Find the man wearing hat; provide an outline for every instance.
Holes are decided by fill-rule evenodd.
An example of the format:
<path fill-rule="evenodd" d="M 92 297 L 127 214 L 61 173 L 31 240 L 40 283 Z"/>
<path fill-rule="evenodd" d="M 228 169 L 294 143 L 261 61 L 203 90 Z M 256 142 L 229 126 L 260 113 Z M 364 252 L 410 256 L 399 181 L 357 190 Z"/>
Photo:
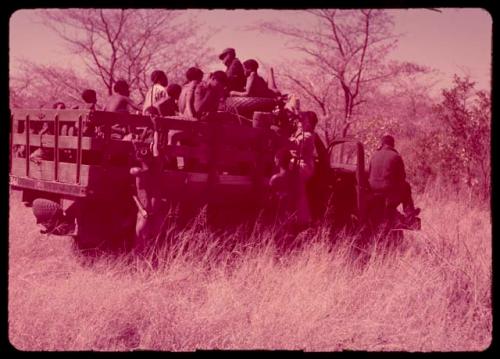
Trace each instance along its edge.
<path fill-rule="evenodd" d="M 218 57 L 222 60 L 226 67 L 226 74 L 228 78 L 228 90 L 241 92 L 245 91 L 246 79 L 242 63 L 240 61 L 236 56 L 235 49 L 231 48 L 226 48 Z"/>
<path fill-rule="evenodd" d="M 370 161 L 368 178 L 370 187 L 374 193 L 383 194 L 388 201 L 390 206 L 395 208 L 402 202 L 404 214 L 408 217 L 416 217 L 420 212 L 420 208 L 415 208 L 411 192 L 411 188 L 406 179 L 405 167 L 402 158 L 395 148 L 395 141 L 393 137 L 389 135 L 382 136 L 380 147 L 373 155 Z"/>

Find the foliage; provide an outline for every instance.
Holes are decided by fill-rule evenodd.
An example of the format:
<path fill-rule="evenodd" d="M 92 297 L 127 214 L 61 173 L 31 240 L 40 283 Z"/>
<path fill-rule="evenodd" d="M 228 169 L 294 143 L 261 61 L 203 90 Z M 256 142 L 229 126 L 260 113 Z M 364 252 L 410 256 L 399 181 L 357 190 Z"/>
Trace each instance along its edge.
<path fill-rule="evenodd" d="M 9 340 L 19 350 L 77 351 L 81 350 L 114 351 L 144 350 L 191 351 L 198 349 L 251 349 L 323 351 L 359 350 L 378 351 L 482 351 L 490 345 L 492 336 L 491 267 L 492 266 L 490 211 L 438 191 L 444 198 L 422 197 L 416 198 L 424 207 L 422 232 L 406 233 L 403 245 L 395 252 L 385 252 L 380 242 L 367 250 L 370 259 L 363 265 L 354 256 L 354 237 L 333 236 L 323 229 L 306 233 L 301 237 L 303 248 L 286 254 L 276 254 L 272 232 L 256 230 L 252 236 L 243 240 L 236 234 L 213 235 L 200 228 L 180 234 L 176 247 L 190 249 L 176 252 L 159 251 L 143 258 L 98 258 L 91 264 L 71 250 L 71 238 L 42 236 L 36 229 L 33 218 L 18 200 L 12 199 L 9 238 Z M 240 242 L 225 251 L 219 248 L 224 241 Z"/>
<path fill-rule="evenodd" d="M 149 76 L 154 69 L 161 69 L 176 81 L 183 79 L 186 68 L 197 64 L 201 66 L 207 63 L 206 55 L 210 50 L 206 45 L 207 35 L 202 35 L 197 31 L 199 26 L 194 13 L 184 16 L 181 11 L 158 9 L 146 9 L 142 10 L 128 9 L 66 9 L 58 10 L 41 10 L 40 16 L 46 25 L 55 30 L 73 52 L 84 60 L 91 75 L 97 78 L 105 87 L 109 95 L 111 95 L 114 82 L 121 78 L 127 80 L 136 99 L 142 101 L 150 84 Z"/>
<path fill-rule="evenodd" d="M 442 100 L 433 108 L 435 116 L 435 125 L 421 130 L 415 133 L 415 154 L 412 160 L 414 173 L 425 181 L 437 179 L 444 185 L 448 185 L 458 191 L 464 187 L 474 193 L 486 198 L 490 195 L 490 172 L 491 104 L 490 95 L 484 91 L 474 91 L 474 83 L 468 78 L 461 78 L 455 74 L 454 78 L 453 87 L 442 91 Z"/>

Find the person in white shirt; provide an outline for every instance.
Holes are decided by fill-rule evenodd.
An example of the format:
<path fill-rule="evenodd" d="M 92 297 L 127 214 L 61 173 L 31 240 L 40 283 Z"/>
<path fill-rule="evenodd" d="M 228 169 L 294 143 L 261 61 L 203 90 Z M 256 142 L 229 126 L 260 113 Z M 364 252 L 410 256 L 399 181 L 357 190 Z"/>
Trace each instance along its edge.
<path fill-rule="evenodd" d="M 166 88 L 168 84 L 168 80 L 166 75 L 163 71 L 159 70 L 152 71 L 151 78 L 152 86 L 147 92 L 144 101 L 142 114 L 145 115 L 146 113 L 146 109 L 151 106 L 155 107 L 162 102 L 167 98 L 167 93 Z"/>

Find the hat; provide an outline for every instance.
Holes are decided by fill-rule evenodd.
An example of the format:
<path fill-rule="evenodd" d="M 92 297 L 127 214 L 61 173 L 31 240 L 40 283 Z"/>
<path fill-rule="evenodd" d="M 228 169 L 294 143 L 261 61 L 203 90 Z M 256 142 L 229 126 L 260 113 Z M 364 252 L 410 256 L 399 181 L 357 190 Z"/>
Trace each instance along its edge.
<path fill-rule="evenodd" d="M 226 56 L 224 55 L 231 53 L 234 55 L 235 55 L 235 49 L 231 48 L 225 48 L 227 49 L 223 50 L 221 54 L 219 55 L 219 59 L 223 60 L 222 59 Z"/>

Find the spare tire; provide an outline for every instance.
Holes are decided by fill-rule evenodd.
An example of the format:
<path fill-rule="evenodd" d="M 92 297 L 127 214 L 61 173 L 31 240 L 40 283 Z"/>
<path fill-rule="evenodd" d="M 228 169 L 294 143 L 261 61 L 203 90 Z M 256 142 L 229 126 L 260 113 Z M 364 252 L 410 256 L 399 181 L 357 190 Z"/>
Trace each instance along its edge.
<path fill-rule="evenodd" d="M 274 109 L 278 102 L 273 98 L 257 97 L 228 97 L 226 100 L 226 107 L 228 111 L 246 115 L 250 114 L 250 119 L 252 113 L 256 111 L 265 112 L 270 112 Z"/>
<path fill-rule="evenodd" d="M 33 201 L 32 206 L 33 213 L 36 219 L 37 224 L 43 225 L 48 231 L 52 231 L 58 224 L 62 220 L 63 216 L 63 211 L 61 206 L 57 203 L 53 201 L 43 198 L 38 198 Z"/>

